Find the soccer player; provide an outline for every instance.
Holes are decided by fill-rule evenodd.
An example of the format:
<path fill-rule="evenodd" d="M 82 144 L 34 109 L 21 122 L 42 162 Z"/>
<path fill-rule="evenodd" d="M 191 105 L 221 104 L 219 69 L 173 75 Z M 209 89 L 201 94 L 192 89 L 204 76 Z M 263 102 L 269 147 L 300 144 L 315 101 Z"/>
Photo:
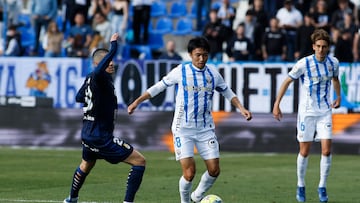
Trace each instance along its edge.
<path fill-rule="evenodd" d="M 214 130 L 215 127 L 211 112 L 213 95 L 215 90 L 219 92 L 232 103 L 231 104 L 238 108 L 241 114 L 249 121 L 252 117 L 251 113 L 246 109 L 242 105 L 235 93 L 229 88 L 220 74 L 214 67 L 206 64 L 208 59 L 210 48 L 208 41 L 202 37 L 196 37 L 189 41 L 187 49 L 192 62 L 185 64 L 181 64 L 176 67 L 170 72 L 160 81 L 155 84 L 128 106 L 128 113 L 132 114 L 139 104 L 148 99 L 155 96 L 170 86 L 177 85 L 176 106 L 172 126 L 173 139 L 174 143 L 176 160 L 179 161 L 182 169 L 182 175 L 179 181 L 179 188 L 181 203 L 189 203 L 191 198 L 195 202 L 200 202 L 206 192 L 214 183 L 220 173 L 219 160 L 219 145 Z M 207 169 L 202 176 L 200 182 L 194 192 L 191 193 L 192 189 L 192 181 L 195 175 L 194 146 L 196 146 L 200 155 L 204 160 Z"/>
<path fill-rule="evenodd" d="M 82 153 L 82 160 L 79 167 L 75 170 L 71 186 L 70 196 L 64 200 L 64 203 L 76 203 L 78 200 L 78 193 L 86 178 L 98 159 L 103 159 L 112 164 L 116 164 L 120 162 L 124 162 L 132 166 L 127 179 L 127 186 L 124 203 L 129 203 L 134 201 L 135 194 L 140 186 L 145 168 L 145 160 L 144 156 L 123 140 L 113 136 L 114 123 L 117 107 L 117 99 L 114 93 L 114 88 L 112 75 L 115 71 L 112 59 L 116 53 L 117 49 L 117 40 L 119 36 L 116 33 L 111 36 L 111 47 L 110 51 L 103 49 L 98 49 L 93 52 L 93 62 L 96 67 L 86 78 L 84 83 L 76 96 L 76 101 L 84 104 L 83 108 L 84 112 L 83 122 L 83 126 L 81 134 L 83 148 Z"/>
<path fill-rule="evenodd" d="M 311 145 L 313 141 L 321 141 L 320 181 L 318 187 L 318 193 L 320 202 L 327 202 L 328 198 L 326 190 L 327 176 L 328 178 L 332 158 L 331 154 L 332 134 L 332 108 L 338 108 L 341 102 L 340 91 L 340 85 L 338 77 L 339 71 L 339 63 L 336 58 L 328 55 L 330 42 L 330 36 L 324 29 L 316 29 L 311 36 L 312 46 L 315 53 L 301 59 L 295 64 L 282 84 L 278 93 L 273 109 L 273 115 L 275 119 L 279 120 L 283 117 L 280 108 L 280 102 L 291 82 L 299 78 L 301 82 L 300 98 L 298 111 L 297 128 L 297 139 L 299 143 L 299 153 L 297 157 L 297 179 L 298 177 L 296 199 L 300 202 L 306 202 L 305 189 L 305 177 L 308 161 L 308 157 Z M 332 82 L 337 98 L 331 104 L 330 91 L 331 82 Z"/>

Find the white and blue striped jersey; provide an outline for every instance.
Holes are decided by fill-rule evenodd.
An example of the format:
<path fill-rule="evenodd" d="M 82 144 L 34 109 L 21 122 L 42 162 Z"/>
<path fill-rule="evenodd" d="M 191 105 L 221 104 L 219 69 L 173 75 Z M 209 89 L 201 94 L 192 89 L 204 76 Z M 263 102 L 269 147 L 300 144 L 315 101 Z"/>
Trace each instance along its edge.
<path fill-rule="evenodd" d="M 301 85 L 300 91 L 299 106 L 299 112 L 312 114 L 313 113 L 320 113 L 329 111 L 331 108 L 331 104 L 332 102 L 330 96 L 331 85 L 331 81 L 333 77 L 338 77 L 339 71 L 339 62 L 337 58 L 331 56 L 327 56 L 323 62 L 319 62 L 314 54 L 303 58 L 297 62 L 289 73 L 289 76 L 293 79 L 300 79 Z"/>
<path fill-rule="evenodd" d="M 190 63 L 186 64 L 180 64 L 171 71 L 160 81 L 148 89 L 147 91 L 152 97 L 158 94 L 169 86 L 176 85 L 177 90 L 176 95 L 176 104 L 172 126 L 173 133 L 182 130 L 189 130 L 206 131 L 210 129 L 214 129 L 214 124 L 211 112 L 212 108 L 212 101 L 215 90 L 219 92 L 229 100 L 236 96 L 233 91 L 229 88 L 220 74 L 214 67 L 207 65 L 202 69 L 198 69 L 193 64 Z"/>

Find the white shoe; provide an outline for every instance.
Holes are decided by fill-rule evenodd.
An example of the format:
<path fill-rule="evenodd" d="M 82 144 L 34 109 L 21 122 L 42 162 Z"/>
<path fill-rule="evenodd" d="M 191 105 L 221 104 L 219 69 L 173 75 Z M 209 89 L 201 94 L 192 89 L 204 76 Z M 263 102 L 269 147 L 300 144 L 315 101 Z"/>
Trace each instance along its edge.
<path fill-rule="evenodd" d="M 198 203 L 204 198 L 201 196 L 196 196 L 194 192 L 192 192 L 191 195 L 191 200 L 196 203 Z"/>
<path fill-rule="evenodd" d="M 65 199 L 64 199 L 63 203 L 77 203 L 78 201 L 78 197 L 76 198 L 71 198 L 70 196 L 68 197 Z"/>

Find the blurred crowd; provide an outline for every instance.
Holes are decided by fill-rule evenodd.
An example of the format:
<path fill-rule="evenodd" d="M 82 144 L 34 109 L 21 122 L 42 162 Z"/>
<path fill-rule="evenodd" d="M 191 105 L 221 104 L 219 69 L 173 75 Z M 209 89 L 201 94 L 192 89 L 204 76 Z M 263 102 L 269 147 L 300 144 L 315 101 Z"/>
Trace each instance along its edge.
<path fill-rule="evenodd" d="M 147 46 L 151 40 L 149 36 L 153 20 L 157 20 L 152 15 L 153 4 L 159 1 L 164 2 L 168 5 L 180 1 L 188 5 L 195 4 L 196 9 L 194 18 L 193 35 L 202 35 L 208 39 L 211 45 L 210 60 L 219 61 L 227 60 L 232 61 L 266 61 L 270 62 L 293 61 L 312 53 L 312 48 L 310 36 L 315 29 L 322 28 L 328 31 L 332 38 L 330 54 L 335 56 L 342 62 L 359 62 L 360 17 L 359 13 L 360 2 L 353 0 L 202 0 L 21 0 L 0 0 L 0 55 L 5 56 L 35 56 L 58 57 L 89 57 L 96 48 L 109 48 L 109 40 L 112 33 L 117 32 L 122 36 L 118 42 L 118 59 L 124 58 L 124 46 L 141 45 Z M 176 40 L 168 40 L 162 48 L 162 53 L 153 56 L 153 58 L 173 59 L 178 60 L 182 57 L 176 51 Z"/>

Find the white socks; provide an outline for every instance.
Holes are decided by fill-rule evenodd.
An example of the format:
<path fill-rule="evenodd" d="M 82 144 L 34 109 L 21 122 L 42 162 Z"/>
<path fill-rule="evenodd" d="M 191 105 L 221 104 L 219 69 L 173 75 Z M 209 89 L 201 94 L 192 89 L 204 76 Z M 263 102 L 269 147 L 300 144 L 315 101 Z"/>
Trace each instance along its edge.
<path fill-rule="evenodd" d="M 320 166 L 320 179 L 318 188 L 319 187 L 326 187 L 327 179 L 329 173 L 332 160 L 332 155 L 327 156 L 321 155 Z M 305 176 L 308 163 L 308 157 L 303 157 L 302 155 L 298 154 L 297 161 L 297 173 L 298 181 L 297 185 L 300 187 L 304 187 L 305 185 Z"/>
<path fill-rule="evenodd" d="M 320 178 L 319 187 L 326 187 L 327 179 L 327 178 L 329 174 L 331 164 L 332 160 L 332 155 L 326 156 L 322 155 L 321 157 L 320 164 Z"/>
<path fill-rule="evenodd" d="M 190 201 L 190 194 L 192 186 L 192 182 L 187 181 L 182 175 L 179 181 L 179 190 L 181 201 L 181 203 L 190 203 L 191 199 Z"/>
<path fill-rule="evenodd" d="M 208 171 L 205 171 L 202 176 L 200 181 L 199 184 L 194 192 L 195 196 L 198 197 L 203 198 L 204 196 L 204 195 L 214 183 L 216 181 L 217 177 L 213 177 L 209 175 Z"/>
<path fill-rule="evenodd" d="M 305 185 L 305 179 L 306 171 L 308 163 L 308 157 L 303 157 L 299 152 L 297 159 L 297 177 L 298 181 L 297 186 L 300 187 L 304 187 Z"/>

